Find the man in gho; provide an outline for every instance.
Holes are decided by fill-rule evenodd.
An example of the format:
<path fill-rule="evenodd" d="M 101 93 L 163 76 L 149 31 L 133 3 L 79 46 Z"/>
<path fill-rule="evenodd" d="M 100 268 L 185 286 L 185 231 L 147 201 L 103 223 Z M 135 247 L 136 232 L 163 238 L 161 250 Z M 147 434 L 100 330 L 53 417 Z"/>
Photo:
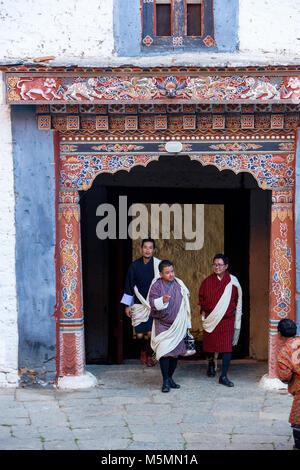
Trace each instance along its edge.
<path fill-rule="evenodd" d="M 232 354 L 232 346 L 237 344 L 241 327 L 242 305 L 242 290 L 237 278 L 228 272 L 229 259 L 222 254 L 216 254 L 213 260 L 213 273 L 204 280 L 201 285 L 199 291 L 199 296 L 200 314 L 202 314 L 203 330 L 203 351 L 207 353 L 208 363 L 207 376 L 212 377 L 216 376 L 214 358 L 215 353 L 222 353 L 222 370 L 219 379 L 220 384 L 230 387 L 234 386 L 227 376 Z"/>
<path fill-rule="evenodd" d="M 289 421 L 293 429 L 294 445 L 294 450 L 300 450 L 300 336 L 296 336 L 297 327 L 294 321 L 290 319 L 282 319 L 278 324 L 277 329 L 281 336 L 287 338 L 286 342 L 279 352 L 277 359 L 277 371 L 279 379 L 288 385 L 288 390 L 294 397 L 294 398 L 289 418 Z"/>
<path fill-rule="evenodd" d="M 160 278 L 153 282 L 152 286 L 150 287 L 149 302 L 151 309 L 151 315 L 154 319 L 152 327 L 151 341 L 151 345 L 157 360 L 159 361 L 163 380 L 162 392 L 169 392 L 170 388 L 179 389 L 180 385 L 174 382 L 173 375 L 177 366 L 178 356 L 186 354 L 186 348 L 184 339 L 188 328 L 191 328 L 191 315 L 189 299 L 189 292 L 186 286 L 179 278 L 175 277 L 175 273 L 173 263 L 168 260 L 162 260 L 159 265 Z"/>
<path fill-rule="evenodd" d="M 150 366 L 155 365 L 152 358 L 153 352 L 150 343 L 152 324 L 153 319 L 150 315 L 150 310 L 145 306 L 148 296 L 149 288 L 154 278 L 159 277 L 158 265 L 160 260 L 153 256 L 155 248 L 155 241 L 150 238 L 142 240 L 141 246 L 142 256 L 133 262 L 129 267 L 125 283 L 124 294 L 120 302 L 125 305 L 125 313 L 130 318 L 135 331 L 137 340 L 139 344 L 140 357 L 141 363 Z"/>

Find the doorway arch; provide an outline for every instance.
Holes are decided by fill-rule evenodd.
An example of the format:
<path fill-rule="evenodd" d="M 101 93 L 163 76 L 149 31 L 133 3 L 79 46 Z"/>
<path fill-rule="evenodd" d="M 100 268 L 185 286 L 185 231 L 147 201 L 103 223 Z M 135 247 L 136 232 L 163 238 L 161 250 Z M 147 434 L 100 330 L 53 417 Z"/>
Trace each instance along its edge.
<path fill-rule="evenodd" d="M 56 312 L 57 324 L 57 335 L 59 348 L 58 365 L 58 376 L 72 375 L 76 376 L 84 373 L 85 362 L 84 349 L 84 330 L 81 267 L 79 191 L 85 191 L 90 188 L 97 176 L 107 174 L 116 175 L 123 170 L 128 172 L 138 166 L 147 167 L 150 163 L 158 160 L 160 155 L 167 155 L 164 142 L 159 144 L 158 152 L 148 151 L 145 144 L 132 136 L 133 143 L 113 142 L 113 146 L 97 141 L 99 133 L 72 133 L 56 133 L 57 149 L 56 161 L 58 186 L 57 197 L 57 221 L 58 235 L 56 249 L 58 288 L 58 299 Z M 277 377 L 274 360 L 279 344 L 276 328 L 280 318 L 287 316 L 292 317 L 295 310 L 295 268 L 294 223 L 294 149 L 293 137 L 273 132 L 274 139 L 252 132 L 250 142 L 245 142 L 244 134 L 229 136 L 225 142 L 220 142 L 221 135 L 217 133 L 210 135 L 210 152 L 201 151 L 201 141 L 196 142 L 199 150 L 195 146 L 195 142 L 185 141 L 184 153 L 192 160 L 198 161 L 204 166 L 208 165 L 216 167 L 222 176 L 224 170 L 229 170 L 245 178 L 247 173 L 253 176 L 259 187 L 272 193 L 270 214 L 271 226 L 270 234 L 269 319 L 268 337 L 269 347 L 269 377 Z M 86 144 L 82 153 L 80 144 Z M 74 308 L 73 312 L 67 308 Z"/>
<path fill-rule="evenodd" d="M 129 173 L 122 171 L 112 174 L 99 174 L 90 189 L 80 193 L 83 270 L 83 289 L 85 320 L 85 338 L 88 363 L 101 363 L 107 360 L 121 363 L 123 355 L 125 359 L 133 357 L 134 341 L 130 342 L 126 336 L 132 336 L 132 332 L 120 304 L 126 271 L 133 257 L 141 256 L 138 241 L 130 241 L 129 237 L 119 240 L 117 227 L 117 240 L 99 240 L 96 235 L 95 227 L 100 219 L 96 214 L 99 204 L 111 204 L 116 211 L 116 220 L 118 221 L 121 210 L 128 212 L 129 207 L 135 203 L 147 204 L 150 215 L 150 204 L 167 204 L 169 208 L 174 204 L 181 204 L 181 217 L 184 211 L 183 204 L 195 205 L 204 204 L 204 245 L 202 249 L 186 252 L 185 242 L 171 239 L 164 241 L 156 239 L 157 249 L 155 255 L 161 258 L 169 257 L 174 260 L 177 274 L 189 287 L 191 293 L 192 321 L 192 332 L 197 341 L 202 342 L 202 330 L 197 297 L 200 284 L 205 277 L 211 273 L 211 261 L 216 252 L 224 251 L 229 255 L 231 272 L 239 277 L 244 289 L 244 310 L 241 340 L 235 351 L 235 358 L 248 357 L 250 353 L 259 359 L 267 359 L 268 296 L 264 306 L 260 297 L 259 316 L 256 308 L 252 307 L 251 331 L 257 329 L 258 322 L 260 330 L 264 330 L 264 339 L 257 342 L 256 335 L 251 335 L 251 346 L 249 342 L 250 333 L 249 328 L 250 318 L 249 289 L 252 289 L 253 279 L 249 280 L 249 260 L 264 240 L 269 238 L 269 226 L 265 219 L 270 210 L 270 191 L 261 190 L 250 173 L 241 173 L 237 175 L 227 169 L 221 172 L 214 166 L 204 166 L 184 155 L 163 155 L 145 167 L 135 167 Z M 268 251 L 264 248 L 251 272 L 261 289 L 268 292 Z M 257 216 L 254 224 L 251 203 L 255 198 L 261 207 L 260 216 Z M 263 237 L 254 228 L 259 224 L 264 226 Z M 112 352 L 107 338 L 113 344 L 116 351 Z M 126 205 L 120 202 L 121 198 L 126 199 Z M 108 319 L 114 319 L 113 325 L 109 324 Z M 125 344 L 122 352 L 122 338 Z M 149 237 L 151 227 L 149 218 Z M 111 283 L 113 288 L 109 289 Z"/>

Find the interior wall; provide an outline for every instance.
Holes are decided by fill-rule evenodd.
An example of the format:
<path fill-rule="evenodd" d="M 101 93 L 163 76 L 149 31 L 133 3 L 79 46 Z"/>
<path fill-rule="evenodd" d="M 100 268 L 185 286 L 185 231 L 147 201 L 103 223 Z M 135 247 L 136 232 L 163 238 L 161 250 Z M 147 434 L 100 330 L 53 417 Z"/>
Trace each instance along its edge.
<path fill-rule="evenodd" d="M 268 356 L 268 335 L 269 313 L 269 297 L 270 243 L 270 224 L 271 202 L 271 191 L 252 190 L 250 198 L 250 253 L 249 274 L 250 306 L 250 357 L 257 360 L 267 360 Z"/>
<path fill-rule="evenodd" d="M 269 192 L 259 189 L 254 179 L 246 173 L 236 175 L 230 171 L 222 171 L 210 166 L 204 167 L 184 156 L 173 157 L 164 155 L 158 162 L 151 163 L 146 168 L 137 166 L 128 173 L 120 171 L 112 175 L 103 173 L 96 180 L 93 188 L 106 186 L 108 191 L 108 202 L 118 207 L 119 195 L 128 195 L 128 205 L 138 202 L 146 204 L 164 202 L 170 205 L 178 200 L 182 203 L 205 204 L 205 226 L 207 230 L 204 239 L 208 244 L 203 251 L 207 252 L 207 258 L 201 260 L 201 255 L 192 252 L 190 257 L 183 261 L 183 265 L 197 265 L 198 269 L 185 272 L 185 267 L 180 266 L 183 250 L 180 251 L 180 241 L 175 239 L 174 246 L 178 247 L 178 254 L 174 255 L 174 248 L 169 240 L 162 240 L 162 245 L 158 242 L 157 256 L 175 259 L 176 274 L 189 286 L 193 284 L 191 301 L 193 314 L 193 332 L 197 338 L 201 337 L 201 327 L 197 302 L 197 293 L 202 279 L 211 272 L 211 257 L 218 251 L 226 251 L 230 259 L 230 270 L 240 280 L 244 293 L 244 310 L 240 346 L 235 351 L 235 358 L 249 357 L 261 360 L 267 359 L 268 342 L 269 294 L 269 255 L 270 201 Z M 132 246 L 118 248 L 134 259 L 140 256 L 140 240 L 132 252 Z M 220 220 L 217 207 L 223 207 L 224 213 L 223 230 Z M 110 318 L 119 304 L 118 295 L 108 318 Z M 123 259 L 124 276 L 131 259 Z M 110 250 L 110 257 L 116 255 L 117 246 Z M 224 240 L 222 245 L 219 234 L 224 231 Z M 250 341 L 251 345 L 249 352 L 249 323 L 251 323 Z M 110 278 L 116 283 L 117 279 L 113 278 L 114 273 L 110 271 Z M 118 333 L 114 332 L 116 340 L 119 345 Z M 86 323 L 89 309 L 85 309 Z M 131 337 L 132 327 L 127 330 Z M 100 308 L 98 301 L 95 311 Z M 96 326 L 91 321 L 91 329 Z M 112 325 L 115 332 L 116 322 Z M 120 288 L 123 289 L 124 279 Z M 115 240 L 109 240 L 111 245 Z M 119 260 L 118 256 L 113 265 Z M 122 318 L 125 326 L 126 319 Z"/>

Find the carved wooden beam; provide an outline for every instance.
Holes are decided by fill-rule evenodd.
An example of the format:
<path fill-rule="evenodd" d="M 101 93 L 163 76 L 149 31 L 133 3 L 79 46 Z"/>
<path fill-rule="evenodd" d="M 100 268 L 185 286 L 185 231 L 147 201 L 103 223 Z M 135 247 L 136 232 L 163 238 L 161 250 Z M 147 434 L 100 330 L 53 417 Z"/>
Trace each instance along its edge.
<path fill-rule="evenodd" d="M 112 69 L 108 72 L 101 71 L 88 74 L 52 73 L 6 73 L 6 91 L 8 104 L 77 104 L 92 103 L 109 104 L 114 103 L 118 104 L 169 103 L 173 102 L 190 104 L 205 103 L 221 104 L 232 103 L 300 103 L 300 71 L 277 71 L 272 73 L 254 72 L 236 72 L 208 73 L 195 68 L 182 71 L 167 69 L 159 72 L 149 69 L 145 71 L 117 72 Z"/>

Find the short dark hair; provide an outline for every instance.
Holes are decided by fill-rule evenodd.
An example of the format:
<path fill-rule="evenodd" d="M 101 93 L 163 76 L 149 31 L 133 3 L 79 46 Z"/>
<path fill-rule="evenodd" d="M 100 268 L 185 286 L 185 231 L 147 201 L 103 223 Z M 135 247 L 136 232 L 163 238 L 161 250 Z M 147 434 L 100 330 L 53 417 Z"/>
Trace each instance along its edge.
<path fill-rule="evenodd" d="M 173 266 L 173 263 L 171 261 L 167 260 L 162 260 L 159 264 L 159 272 L 163 272 L 163 270 L 166 266 L 167 267 Z"/>
<path fill-rule="evenodd" d="M 155 241 L 151 238 L 145 238 L 147 239 L 143 239 L 141 245 L 142 248 L 144 244 L 144 243 L 149 242 L 151 242 L 153 245 L 154 250 L 155 248 Z"/>
<path fill-rule="evenodd" d="M 277 327 L 278 332 L 279 332 L 285 337 L 291 337 L 295 336 L 297 331 L 297 327 L 294 321 L 290 319 L 285 318 L 285 319 L 280 320 Z"/>
<path fill-rule="evenodd" d="M 222 259 L 225 265 L 228 265 L 229 263 L 229 258 L 223 254 L 216 254 L 213 259 L 214 262 L 217 259 Z"/>

